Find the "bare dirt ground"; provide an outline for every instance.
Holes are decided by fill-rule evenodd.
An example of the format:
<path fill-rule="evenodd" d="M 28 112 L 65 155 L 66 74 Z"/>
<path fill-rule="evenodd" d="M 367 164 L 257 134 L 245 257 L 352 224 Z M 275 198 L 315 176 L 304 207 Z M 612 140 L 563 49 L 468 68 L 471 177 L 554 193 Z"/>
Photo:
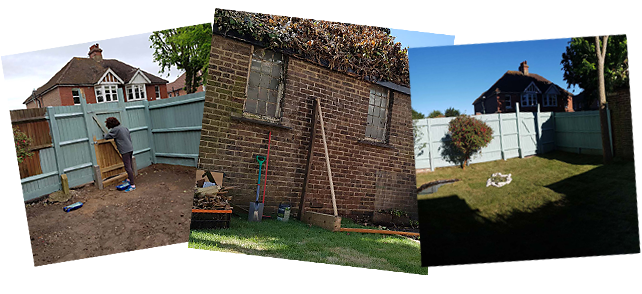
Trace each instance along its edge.
<path fill-rule="evenodd" d="M 45 200 L 25 205 L 31 239 L 32 250 L 35 266 L 142 249 L 179 243 L 188 241 L 194 182 L 195 168 L 160 164 L 154 164 L 139 171 L 136 181 L 136 190 L 127 193 L 116 190 L 114 185 L 101 190 L 92 185 L 72 190 L 73 196 L 70 200 L 62 203 L 51 203 Z M 67 213 L 62 208 L 78 201 L 83 202 L 83 207 Z"/>

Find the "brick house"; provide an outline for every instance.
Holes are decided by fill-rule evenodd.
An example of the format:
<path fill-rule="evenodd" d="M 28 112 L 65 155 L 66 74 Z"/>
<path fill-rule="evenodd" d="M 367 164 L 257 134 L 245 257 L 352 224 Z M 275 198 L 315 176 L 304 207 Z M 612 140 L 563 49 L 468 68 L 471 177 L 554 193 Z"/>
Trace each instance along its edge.
<path fill-rule="evenodd" d="M 225 35 L 215 29 L 212 42 L 199 157 L 199 168 L 225 173 L 224 185 L 236 187 L 230 191 L 235 207 L 246 207 L 255 199 L 259 166 L 255 155 L 266 155 L 270 131 L 271 138 L 264 214 L 275 213 L 279 203 L 291 203 L 293 214 L 298 215 L 306 173 L 308 177 L 304 210 L 332 214 L 331 197 L 319 125 L 315 141 L 310 144 L 314 100 L 319 98 L 322 109 L 336 199 L 339 215 L 352 218 L 369 217 L 375 211 L 383 209 L 397 209 L 407 212 L 416 219 L 417 207 L 411 104 L 409 88 L 388 82 L 372 82 L 287 53 L 265 49 L 260 43 L 234 36 Z M 308 155 L 309 145 L 313 150 L 308 170 Z"/>
<path fill-rule="evenodd" d="M 167 84 L 166 86 L 168 94 L 169 97 L 173 97 L 185 95 L 188 93 L 184 90 L 185 86 L 186 73 L 181 74 L 176 80 L 172 82 Z M 205 91 L 203 83 L 201 82 L 196 92 L 201 92 Z M 199 76 L 201 75 L 201 71 L 199 71 L 197 75 Z"/>
<path fill-rule="evenodd" d="M 168 81 L 129 65 L 115 59 L 103 59 L 102 52 L 98 44 L 91 45 L 88 58 L 74 57 L 44 85 L 35 90 L 23 103 L 29 108 L 40 108 L 50 106 L 66 106 L 80 104 L 80 94 L 76 91 L 72 91 L 72 88 L 79 88 L 83 89 L 88 103 L 103 103 L 117 101 L 116 93 L 119 88 L 123 90 L 125 101 L 162 99 L 168 97 L 166 85 Z"/>
<path fill-rule="evenodd" d="M 520 110 L 526 112 L 533 112 L 537 110 L 537 105 L 540 105 L 540 111 L 545 112 L 574 112 L 573 95 L 559 86 L 539 75 L 529 72 L 527 62 L 525 61 L 520 64 L 518 71 L 508 71 L 485 92 L 478 97 L 473 103 L 475 114 L 507 113 L 516 111 L 516 104 L 519 104 Z"/>

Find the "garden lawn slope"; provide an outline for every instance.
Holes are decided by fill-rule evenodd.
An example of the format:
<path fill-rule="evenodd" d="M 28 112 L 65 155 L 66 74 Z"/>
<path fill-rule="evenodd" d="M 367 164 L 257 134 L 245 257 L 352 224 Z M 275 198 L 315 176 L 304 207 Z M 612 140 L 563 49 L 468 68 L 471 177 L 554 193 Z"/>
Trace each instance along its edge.
<path fill-rule="evenodd" d="M 289 259 L 385 270 L 419 274 L 427 274 L 427 269 L 420 266 L 420 253 L 419 242 L 403 237 L 372 234 L 337 232 L 332 232 L 294 220 L 286 222 L 264 219 L 260 222 L 248 222 L 246 218 L 232 217 L 230 229 L 210 230 L 192 230 L 189 239 L 189 248 L 203 249 Z M 345 219 L 342 225 L 346 227 L 359 227 Z"/>
<path fill-rule="evenodd" d="M 431 181 L 456 178 L 462 180 L 452 184 L 444 185 L 434 194 L 419 195 L 419 216 L 422 241 L 422 265 L 427 266 L 538 259 L 632 253 L 640 253 L 634 167 L 634 162 L 616 162 L 607 166 L 601 164 L 602 158 L 598 156 L 589 156 L 558 152 L 553 152 L 546 155 L 475 164 L 470 166 L 464 171 L 458 167 L 440 168 L 434 172 L 418 174 L 417 179 L 418 186 Z M 486 180 L 495 172 L 512 175 L 512 182 L 504 187 L 486 187 Z"/>

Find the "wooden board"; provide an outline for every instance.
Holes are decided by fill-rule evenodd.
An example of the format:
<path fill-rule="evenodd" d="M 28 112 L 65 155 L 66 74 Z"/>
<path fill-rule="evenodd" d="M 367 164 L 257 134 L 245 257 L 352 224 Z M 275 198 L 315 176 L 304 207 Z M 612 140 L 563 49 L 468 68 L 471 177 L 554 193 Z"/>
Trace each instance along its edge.
<path fill-rule="evenodd" d="M 316 226 L 332 231 L 339 231 L 341 228 L 341 217 L 325 214 L 309 211 L 305 211 L 305 212 L 301 219 L 305 223 L 310 224 Z"/>
<path fill-rule="evenodd" d="M 98 140 L 94 137 L 95 142 L 94 146 L 97 163 L 100 173 L 99 177 L 101 178 L 102 185 L 98 184 L 100 189 L 101 185 L 104 187 L 123 179 L 127 177 L 127 176 L 122 159 L 122 155 L 118 152 L 113 139 L 105 140 Z"/>
<path fill-rule="evenodd" d="M 341 228 L 340 231 L 343 232 L 348 232 L 369 233 L 386 234 L 393 235 L 397 235 L 412 236 L 419 237 L 420 233 L 408 232 L 397 231 L 379 230 L 371 229 L 349 228 Z"/>
<path fill-rule="evenodd" d="M 40 163 L 40 158 L 39 151 L 32 151 L 32 156 L 24 158 L 22 163 L 19 163 L 20 178 L 21 179 L 40 174 L 42 174 L 42 171 Z"/>

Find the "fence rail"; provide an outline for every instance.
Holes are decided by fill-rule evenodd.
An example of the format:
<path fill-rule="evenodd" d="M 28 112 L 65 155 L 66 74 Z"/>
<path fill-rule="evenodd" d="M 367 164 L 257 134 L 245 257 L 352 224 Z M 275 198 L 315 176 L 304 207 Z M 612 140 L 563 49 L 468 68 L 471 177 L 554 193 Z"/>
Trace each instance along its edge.
<path fill-rule="evenodd" d="M 517 105 L 517 112 L 479 115 L 474 117 L 487 123 L 493 130 L 493 139 L 480 153 L 472 158 L 470 163 L 478 163 L 546 153 L 554 150 L 558 150 L 586 154 L 601 154 L 602 150 L 599 111 L 587 111 L 567 113 L 539 112 L 539 106 L 537 112 L 520 112 Z M 455 164 L 447 160 L 443 150 L 449 140 L 448 131 L 449 122 L 454 118 L 430 118 L 414 120 L 417 131 L 417 137 L 415 141 L 415 160 L 417 169 L 434 169 L 439 167 L 454 166 Z M 607 114 L 611 112 L 607 110 Z"/>
<path fill-rule="evenodd" d="M 34 139 L 33 156 L 20 164 L 23 199 L 27 201 L 62 189 L 61 175 L 66 173 L 70 187 L 97 181 L 95 172 L 97 163 L 94 138 L 102 140 L 104 131 L 98 123 L 103 123 L 107 117 L 114 116 L 130 130 L 136 161 L 136 167 L 140 169 L 155 163 L 163 163 L 196 167 L 197 163 L 204 100 L 205 96 L 203 92 L 153 101 L 138 101 L 124 102 L 122 90 L 118 89 L 118 102 L 87 104 L 82 94 L 80 105 L 51 107 L 44 109 L 11 110 L 12 124 Z"/>

